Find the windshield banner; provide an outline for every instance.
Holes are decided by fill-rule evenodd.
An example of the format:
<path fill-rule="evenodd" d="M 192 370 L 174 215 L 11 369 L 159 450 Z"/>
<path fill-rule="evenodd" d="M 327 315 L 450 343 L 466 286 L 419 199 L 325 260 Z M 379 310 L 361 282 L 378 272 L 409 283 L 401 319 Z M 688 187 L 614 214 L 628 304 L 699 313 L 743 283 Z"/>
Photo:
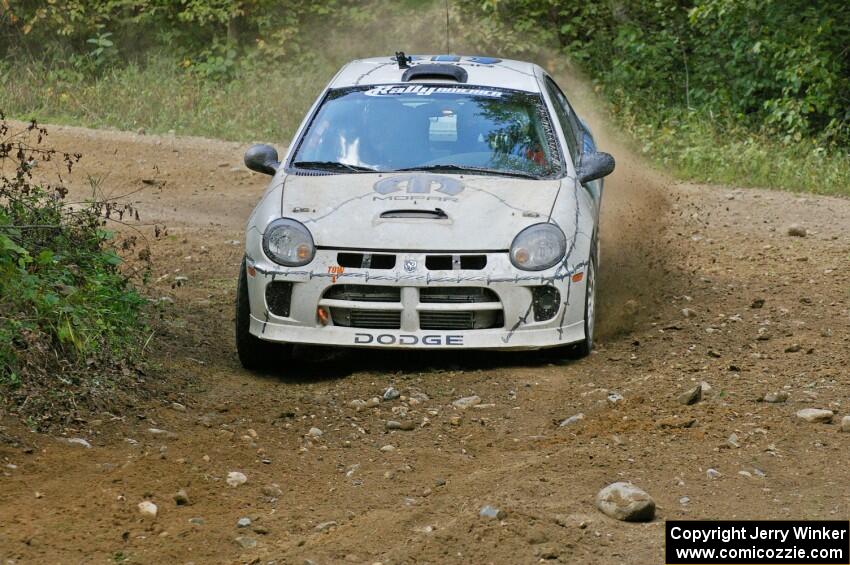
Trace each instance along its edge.
<path fill-rule="evenodd" d="M 477 96 L 485 96 L 495 98 L 501 97 L 503 93 L 498 90 L 491 90 L 471 88 L 449 87 L 433 87 L 417 85 L 403 86 L 384 85 L 372 88 L 364 92 L 365 95 L 372 96 L 400 95 L 409 94 L 413 94 L 419 96 L 430 96 L 436 94 L 459 94 Z"/>

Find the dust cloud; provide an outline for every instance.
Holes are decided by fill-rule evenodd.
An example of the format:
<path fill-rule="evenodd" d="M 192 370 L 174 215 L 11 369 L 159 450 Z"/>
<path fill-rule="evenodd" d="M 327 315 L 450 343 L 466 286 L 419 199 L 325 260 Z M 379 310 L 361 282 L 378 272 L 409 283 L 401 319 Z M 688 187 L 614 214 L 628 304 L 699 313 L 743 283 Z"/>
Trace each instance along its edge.
<path fill-rule="evenodd" d="M 675 280 L 676 251 L 670 244 L 667 230 L 671 212 L 670 192 L 672 180 L 653 168 L 639 156 L 605 111 L 605 105 L 592 90 L 587 80 L 563 62 L 565 57 L 548 53 L 533 59 L 548 70 L 565 92 L 578 113 L 592 129 L 598 149 L 612 154 L 617 162 L 614 173 L 605 179 L 599 232 L 600 240 L 600 267 L 598 293 L 598 334 L 601 339 L 631 330 L 635 323 L 650 318 Z"/>

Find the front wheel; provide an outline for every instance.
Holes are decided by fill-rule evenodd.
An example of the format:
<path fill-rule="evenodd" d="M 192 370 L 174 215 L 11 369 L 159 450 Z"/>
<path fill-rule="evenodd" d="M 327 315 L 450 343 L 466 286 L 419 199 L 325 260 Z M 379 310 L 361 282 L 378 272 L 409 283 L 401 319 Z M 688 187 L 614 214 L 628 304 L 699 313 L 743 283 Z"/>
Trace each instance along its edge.
<path fill-rule="evenodd" d="M 252 371 L 272 368 L 282 361 L 286 361 L 291 355 L 291 345 L 285 344 L 278 344 L 262 340 L 250 333 L 250 320 L 251 312 L 248 289 L 246 261 L 243 259 L 240 271 L 237 288 L 235 333 L 238 358 L 244 368 Z"/>
<path fill-rule="evenodd" d="M 573 345 L 572 357 L 576 358 L 580 358 L 588 356 L 593 348 L 593 339 L 595 326 L 596 304 L 596 257 L 592 252 L 586 273 L 586 278 L 585 311 L 584 322 L 585 338 L 581 341 Z"/>

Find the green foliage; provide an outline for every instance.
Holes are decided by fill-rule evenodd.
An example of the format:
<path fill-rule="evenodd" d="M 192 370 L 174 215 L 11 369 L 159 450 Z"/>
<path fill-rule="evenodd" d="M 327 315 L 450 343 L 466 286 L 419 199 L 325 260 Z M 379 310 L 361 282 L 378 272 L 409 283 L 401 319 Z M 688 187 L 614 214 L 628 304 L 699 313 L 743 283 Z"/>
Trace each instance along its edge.
<path fill-rule="evenodd" d="M 461 0 L 468 13 L 484 15 L 497 30 L 491 33 L 514 40 L 507 45 L 523 53 L 554 40 L 572 59 L 577 60 L 618 104 L 645 107 L 651 115 L 671 107 L 699 108 L 733 120 L 752 130 L 763 129 L 788 141 L 799 141 L 805 137 L 816 138 L 827 145 L 850 145 L 850 59 L 846 56 L 847 40 L 850 35 L 850 12 L 843 1 L 835 0 L 813 3 L 803 0 L 623 0 L 599 3 L 567 3 L 556 0 Z"/>
<path fill-rule="evenodd" d="M 194 59 L 202 55 L 217 43 L 225 42 L 235 47 L 241 44 L 259 45 L 269 57 L 280 57 L 298 50 L 298 31 L 303 23 L 312 19 L 325 18 L 343 8 L 356 7 L 359 3 L 352 0 L 329 0 L 319 3 L 308 0 L 291 0 L 284 2 L 273 0 L 81 0 L 0 0 L 0 30 L 12 39 L 5 45 L 0 42 L 0 55 L 8 56 L 23 51 L 38 58 L 56 47 L 61 38 L 61 49 L 77 55 L 85 53 L 99 60 L 104 52 L 113 52 L 126 60 L 139 60 L 148 49 L 167 47 L 182 56 Z M 93 52 L 89 47 L 93 44 L 97 47 Z"/>
<path fill-rule="evenodd" d="M 635 137 L 649 155 L 689 177 L 810 189 L 847 192 L 847 153 L 850 146 L 850 60 L 847 56 L 847 39 L 850 35 L 850 12 L 841 0 L 812 3 L 805 0 L 625 0 L 577 3 L 557 0 L 459 0 L 467 18 L 483 18 L 483 24 L 474 31 L 482 47 L 497 47 L 526 56 L 555 45 L 588 72 L 600 92 L 610 101 L 614 115 Z"/>
<path fill-rule="evenodd" d="M 0 384 L 13 388 L 31 386 L 48 369 L 57 373 L 53 378 L 74 375 L 74 368 L 90 367 L 103 360 L 126 359 L 131 354 L 143 324 L 141 309 L 145 301 L 130 285 L 111 232 L 104 229 L 104 214 L 122 214 L 133 211 L 107 202 L 96 202 L 70 207 L 63 202 L 66 192 L 63 187 L 42 186 L 32 183 L 31 170 L 58 157 L 53 151 L 39 147 L 46 130 L 32 123 L 25 132 L 12 132 L 0 113 L 0 164 L 13 165 L 14 174 L 0 176 Z M 79 160 L 80 155 L 61 155 L 68 170 Z M 125 240 L 126 248 L 131 247 L 134 240 Z"/>

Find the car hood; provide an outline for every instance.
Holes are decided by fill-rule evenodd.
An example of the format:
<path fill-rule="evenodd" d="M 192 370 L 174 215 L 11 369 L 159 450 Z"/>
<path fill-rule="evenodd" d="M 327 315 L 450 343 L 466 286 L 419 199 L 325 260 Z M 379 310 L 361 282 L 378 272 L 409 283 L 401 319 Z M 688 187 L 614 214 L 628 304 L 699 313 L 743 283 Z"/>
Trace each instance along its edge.
<path fill-rule="evenodd" d="M 538 180 L 490 176 L 444 175 L 414 172 L 401 174 L 355 174 L 304 176 L 289 175 L 285 178 L 282 196 L 282 216 L 297 219 L 310 229 L 318 247 L 422 251 L 492 251 L 507 250 L 518 232 L 529 225 L 547 221 L 560 185 L 560 180 Z"/>

